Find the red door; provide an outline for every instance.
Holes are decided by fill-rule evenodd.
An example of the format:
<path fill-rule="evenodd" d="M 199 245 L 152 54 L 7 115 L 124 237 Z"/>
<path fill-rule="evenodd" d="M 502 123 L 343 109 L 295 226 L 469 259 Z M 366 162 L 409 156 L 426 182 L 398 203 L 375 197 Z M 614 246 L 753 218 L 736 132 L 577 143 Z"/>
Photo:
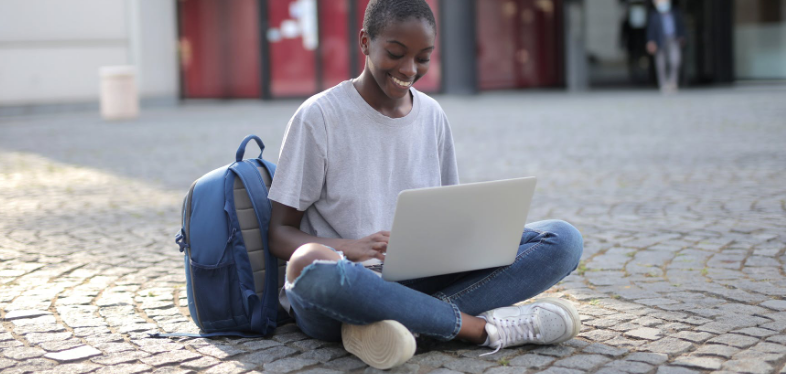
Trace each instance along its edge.
<path fill-rule="evenodd" d="M 317 18 L 317 8 L 315 0 L 274 0 L 267 2 L 268 12 L 268 24 L 267 37 L 269 45 L 270 77 L 270 92 L 275 97 L 302 97 L 309 96 L 317 92 L 316 71 L 316 51 L 319 43 Z"/>
<path fill-rule="evenodd" d="M 435 45 L 435 49 L 432 53 L 428 73 L 415 83 L 414 87 L 420 91 L 430 93 L 439 91 L 441 87 L 441 62 L 439 32 Z M 364 13 L 369 0 L 358 0 L 356 12 L 358 17 L 357 22 L 358 27 L 362 28 Z M 426 0 L 430 7 L 437 23 L 438 30 L 439 28 L 439 0 Z M 358 63 L 359 69 L 363 69 L 365 65 L 365 56 L 359 52 L 359 46 L 353 46 L 358 49 L 359 61 Z M 359 28 L 355 33 L 359 33 Z"/>
<path fill-rule="evenodd" d="M 260 62 L 260 45 L 257 0 L 235 0 L 231 1 L 211 0 L 179 0 L 178 9 L 180 23 L 179 36 L 180 59 L 183 84 L 183 95 L 187 98 L 257 98 L 261 96 Z"/>
<path fill-rule="evenodd" d="M 322 71 L 320 91 L 334 86 L 351 77 L 350 68 L 350 48 L 359 48 L 355 45 L 350 45 L 348 25 L 349 0 L 319 0 L 319 4 L 320 60 Z"/>
<path fill-rule="evenodd" d="M 483 0 L 477 2 L 477 56 L 479 87 L 483 90 L 494 89 L 555 86 L 562 84 L 562 55 L 561 51 L 562 41 L 562 16 L 561 12 L 562 4 L 561 0 Z"/>

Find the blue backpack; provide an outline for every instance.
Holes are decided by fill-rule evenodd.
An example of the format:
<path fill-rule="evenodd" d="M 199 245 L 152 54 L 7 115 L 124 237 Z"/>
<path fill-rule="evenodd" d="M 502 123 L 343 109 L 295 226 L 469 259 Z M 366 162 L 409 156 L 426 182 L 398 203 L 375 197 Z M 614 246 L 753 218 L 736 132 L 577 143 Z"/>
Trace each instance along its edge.
<path fill-rule="evenodd" d="M 246 144 L 253 139 L 264 152 L 264 144 L 258 136 L 250 135 L 245 137 L 237 151 L 235 162 L 207 173 L 192 184 L 183 204 L 182 227 L 175 240 L 184 256 L 186 274 L 188 306 L 192 319 L 201 330 L 202 334 L 159 334 L 163 336 L 262 336 L 273 332 L 279 321 L 289 317 L 278 306 L 278 291 L 284 283 L 284 263 L 270 253 L 268 243 L 268 226 L 271 214 L 271 204 L 267 196 L 277 166 L 262 159 L 262 151 L 257 158 L 243 160 Z"/>

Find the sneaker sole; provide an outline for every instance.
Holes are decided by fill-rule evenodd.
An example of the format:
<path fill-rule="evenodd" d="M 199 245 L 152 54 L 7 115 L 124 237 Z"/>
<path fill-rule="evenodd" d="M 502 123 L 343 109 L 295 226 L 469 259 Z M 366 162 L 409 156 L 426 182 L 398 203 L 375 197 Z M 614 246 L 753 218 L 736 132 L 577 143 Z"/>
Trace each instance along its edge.
<path fill-rule="evenodd" d="M 400 323 L 392 320 L 385 320 L 366 325 L 360 325 L 342 324 L 342 341 L 345 349 L 350 353 L 356 356 L 371 367 L 384 370 L 403 364 L 414 355 L 416 348 L 415 338 L 409 330 Z"/>
<path fill-rule="evenodd" d="M 543 303 L 543 302 L 557 305 L 567 312 L 568 317 L 571 319 L 573 328 L 571 334 L 561 338 L 551 344 L 558 344 L 569 340 L 578 335 L 581 327 L 581 321 L 577 310 L 573 304 L 569 301 L 556 298 L 541 298 L 543 299 L 531 300 L 515 304 L 516 305 L 524 305 L 534 303 Z"/>

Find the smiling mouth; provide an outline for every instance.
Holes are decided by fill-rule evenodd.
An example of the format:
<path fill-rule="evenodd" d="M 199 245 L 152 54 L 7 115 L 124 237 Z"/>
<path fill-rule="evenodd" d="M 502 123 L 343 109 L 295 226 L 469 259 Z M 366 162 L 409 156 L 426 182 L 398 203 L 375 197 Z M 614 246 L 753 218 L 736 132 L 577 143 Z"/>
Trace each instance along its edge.
<path fill-rule="evenodd" d="M 408 88 L 412 85 L 413 81 L 403 81 L 394 77 L 391 75 L 392 80 L 399 86 L 403 88 Z"/>

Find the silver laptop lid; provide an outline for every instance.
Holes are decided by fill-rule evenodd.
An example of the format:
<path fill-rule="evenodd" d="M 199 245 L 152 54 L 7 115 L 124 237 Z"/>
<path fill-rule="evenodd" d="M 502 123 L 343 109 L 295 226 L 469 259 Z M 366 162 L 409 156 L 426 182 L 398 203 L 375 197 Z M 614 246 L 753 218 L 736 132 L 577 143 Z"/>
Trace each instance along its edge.
<path fill-rule="evenodd" d="M 506 180 L 402 191 L 399 195 L 382 275 L 384 280 L 397 281 L 509 265 L 514 261 L 536 184 L 535 176 Z"/>

